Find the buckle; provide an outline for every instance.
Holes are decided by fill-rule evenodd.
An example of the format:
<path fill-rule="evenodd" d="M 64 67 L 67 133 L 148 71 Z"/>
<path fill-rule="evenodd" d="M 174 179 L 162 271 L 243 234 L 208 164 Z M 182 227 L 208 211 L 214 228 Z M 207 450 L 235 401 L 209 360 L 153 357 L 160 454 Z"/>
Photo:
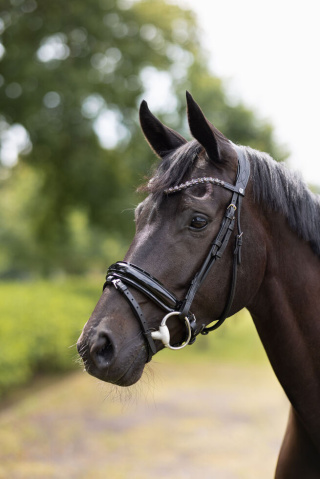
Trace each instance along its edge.
<path fill-rule="evenodd" d="M 237 208 L 232 202 L 227 208 L 228 209 L 231 207 L 235 208 L 234 209 L 234 213 L 237 209 Z"/>

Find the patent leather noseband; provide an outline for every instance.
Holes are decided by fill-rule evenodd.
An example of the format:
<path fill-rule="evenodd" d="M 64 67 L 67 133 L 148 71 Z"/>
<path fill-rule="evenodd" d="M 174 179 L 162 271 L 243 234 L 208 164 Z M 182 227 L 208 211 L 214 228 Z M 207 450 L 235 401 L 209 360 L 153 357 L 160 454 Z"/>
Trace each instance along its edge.
<path fill-rule="evenodd" d="M 234 298 L 237 278 L 237 268 L 241 261 L 241 248 L 243 241 L 243 234 L 240 221 L 241 206 L 250 174 L 250 165 L 242 148 L 233 145 L 237 152 L 238 162 L 237 176 L 235 185 L 226 182 L 216 178 L 208 177 L 196 178 L 165 190 L 164 194 L 171 195 L 196 185 L 210 183 L 225 188 L 233 193 L 231 201 L 227 208 L 218 233 L 211 245 L 209 252 L 200 269 L 195 275 L 183 300 L 179 300 L 156 279 L 134 264 L 123 262 L 117 262 L 109 267 L 103 289 L 112 284 L 127 300 L 143 331 L 148 348 L 148 363 L 156 352 L 155 340 L 161 340 L 165 346 L 174 349 L 179 349 L 194 342 L 198 334 L 206 334 L 218 328 L 229 315 Z M 228 299 L 222 314 L 218 319 L 214 320 L 215 324 L 209 327 L 203 324 L 198 325 L 195 317 L 190 310 L 194 297 L 213 265 L 223 254 L 228 244 L 234 228 L 237 219 L 237 231 L 233 256 L 232 279 Z M 158 331 L 151 331 L 139 305 L 130 291 L 128 286 L 138 290 L 166 312 Z M 166 322 L 169 317 L 176 315 L 185 322 L 187 337 L 183 342 L 175 345 L 170 345 L 170 334 Z"/>

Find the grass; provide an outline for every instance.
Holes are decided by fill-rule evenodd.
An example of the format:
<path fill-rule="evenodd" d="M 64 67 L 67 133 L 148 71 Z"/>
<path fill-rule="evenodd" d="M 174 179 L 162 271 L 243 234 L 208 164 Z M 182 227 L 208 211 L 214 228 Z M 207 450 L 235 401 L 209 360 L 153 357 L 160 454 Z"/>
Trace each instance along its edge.
<path fill-rule="evenodd" d="M 0 398 L 13 388 L 27 383 L 37 374 L 57 373 L 77 368 L 75 361 L 77 354 L 74 346 L 84 324 L 90 315 L 101 293 L 102 278 L 90 277 L 83 278 L 75 277 L 56 281 L 10 282 L 0 283 L 0 338 L 1 344 L 0 367 Z M 265 355 L 249 315 L 245 310 L 232 318 L 229 318 L 221 328 L 205 337 L 199 337 L 194 345 L 179 351 L 165 351 L 160 353 L 162 361 L 170 361 L 179 363 L 210 360 L 237 361 L 265 361 Z"/>

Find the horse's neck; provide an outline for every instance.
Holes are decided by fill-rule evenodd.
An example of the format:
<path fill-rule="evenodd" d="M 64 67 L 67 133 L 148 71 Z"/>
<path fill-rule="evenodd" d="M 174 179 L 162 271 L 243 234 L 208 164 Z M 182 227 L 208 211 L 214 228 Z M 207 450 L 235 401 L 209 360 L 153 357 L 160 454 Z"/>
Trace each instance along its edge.
<path fill-rule="evenodd" d="M 274 370 L 290 401 L 302 419 L 317 445 L 320 449 L 320 417 L 319 413 L 320 397 L 320 260 L 311 250 L 309 245 L 288 229 L 283 219 L 275 217 L 270 227 L 270 243 L 267 248 L 268 254 L 266 273 L 261 288 L 249 308 L 259 334 Z"/>

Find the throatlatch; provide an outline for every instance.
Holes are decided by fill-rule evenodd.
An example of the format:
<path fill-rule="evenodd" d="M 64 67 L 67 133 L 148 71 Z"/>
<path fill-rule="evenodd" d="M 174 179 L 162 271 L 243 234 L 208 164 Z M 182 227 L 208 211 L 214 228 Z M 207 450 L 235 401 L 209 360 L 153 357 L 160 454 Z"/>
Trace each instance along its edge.
<path fill-rule="evenodd" d="M 227 208 L 218 233 L 203 264 L 192 280 L 187 293 L 183 301 L 179 300 L 156 279 L 136 265 L 125 262 L 117 262 L 109 267 L 103 289 L 109 285 L 113 285 L 127 300 L 142 329 L 148 348 L 148 363 L 156 352 L 155 340 L 161 340 L 165 347 L 172 349 L 180 349 L 194 342 L 198 334 L 207 334 L 220 326 L 229 315 L 234 297 L 237 279 L 237 268 L 241 261 L 241 248 L 243 241 L 240 219 L 242 199 L 250 176 L 250 165 L 243 150 L 239 147 L 234 145 L 238 158 L 238 166 L 235 186 L 217 178 L 205 177 L 194 179 L 168 189 L 163 192 L 168 195 L 174 194 L 196 185 L 210 183 L 224 188 L 233 192 L 231 201 Z M 215 320 L 215 324 L 211 326 L 202 325 L 198 326 L 195 317 L 190 310 L 195 295 L 215 262 L 223 255 L 234 229 L 237 218 L 237 232 L 233 257 L 232 277 L 228 300 L 221 316 Z M 128 285 L 141 292 L 166 312 L 158 331 L 151 331 L 139 305 L 129 290 Z M 170 333 L 166 323 L 170 316 L 177 316 L 185 322 L 186 330 L 186 339 L 180 344 L 170 345 Z"/>

